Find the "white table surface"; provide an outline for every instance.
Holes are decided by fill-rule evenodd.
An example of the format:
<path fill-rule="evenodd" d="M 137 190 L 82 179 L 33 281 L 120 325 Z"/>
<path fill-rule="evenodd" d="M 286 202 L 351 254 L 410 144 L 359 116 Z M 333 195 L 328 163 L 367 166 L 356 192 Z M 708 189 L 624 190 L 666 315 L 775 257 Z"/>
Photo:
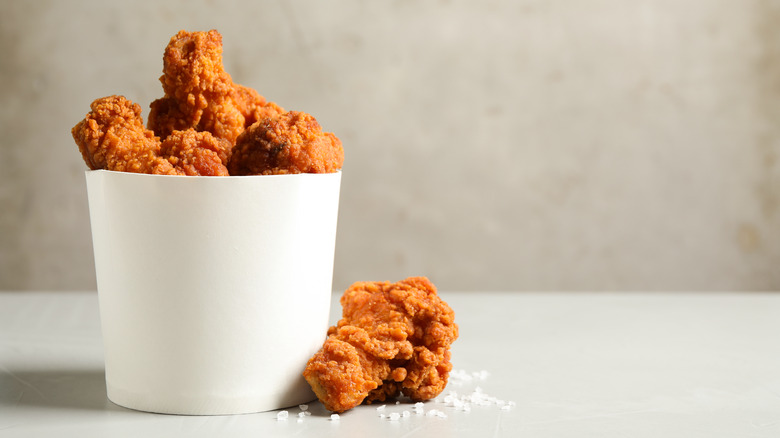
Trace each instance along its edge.
<path fill-rule="evenodd" d="M 472 405 L 469 413 L 433 400 L 424 405 L 425 412 L 441 411 L 446 417 L 414 413 L 411 403 L 388 404 L 383 413 L 374 405 L 355 408 L 334 421 L 317 401 L 310 404 L 311 415 L 298 422 L 298 407 L 292 408 L 287 421 L 277 421 L 277 411 L 233 416 L 173 416 L 138 412 L 115 405 L 106 399 L 97 297 L 95 292 L 0 292 L 0 436 L 117 437 L 231 436 L 360 437 L 489 437 L 493 436 L 578 437 L 780 437 L 780 294 L 762 293 L 440 293 L 455 311 L 461 334 L 453 346 L 454 369 L 473 378 L 453 378 L 441 398 L 453 390 L 458 398 L 473 393 L 477 387 L 497 401 L 487 406 Z M 406 410 L 411 415 L 392 421 L 389 414 Z M 332 321 L 341 314 L 335 294 Z"/>

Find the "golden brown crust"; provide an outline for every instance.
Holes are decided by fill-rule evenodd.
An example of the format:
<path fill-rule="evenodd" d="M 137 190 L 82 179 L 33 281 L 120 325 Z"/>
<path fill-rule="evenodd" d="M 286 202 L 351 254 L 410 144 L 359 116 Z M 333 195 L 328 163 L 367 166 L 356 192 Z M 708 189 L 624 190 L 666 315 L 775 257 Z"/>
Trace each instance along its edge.
<path fill-rule="evenodd" d="M 198 133 L 191 129 L 186 131 L 176 131 L 162 143 L 151 131 L 144 128 L 140 106 L 121 96 L 114 95 L 98 99 L 92 102 L 90 112 L 72 130 L 73 137 L 88 167 L 93 170 L 98 169 L 139 173 L 178 175 L 227 175 L 226 163 L 229 157 L 231 145 L 228 141 L 215 138 L 209 132 Z"/>
<path fill-rule="evenodd" d="M 231 149 L 231 145 L 227 140 L 214 137 L 210 132 L 198 132 L 192 129 L 184 131 L 175 131 L 162 142 L 160 152 L 173 166 L 182 171 L 184 175 L 195 176 L 199 175 L 218 176 L 229 176 L 226 165 Z"/>
<path fill-rule="evenodd" d="M 228 168 L 232 175 L 315 173 L 329 173 L 338 171 L 342 167 L 344 156 L 342 142 L 331 133 L 325 133 L 314 117 L 302 112 L 290 111 L 274 117 L 267 117 L 250 126 L 237 140 Z"/>
<path fill-rule="evenodd" d="M 271 105 L 255 91 L 234 83 L 228 73 L 224 70 L 222 58 L 222 36 L 215 30 L 204 32 L 189 32 L 182 30 L 172 37 L 164 52 L 163 61 L 163 74 L 160 79 L 166 96 L 152 102 L 148 125 L 159 137 L 164 139 L 174 131 L 192 128 L 198 131 L 207 131 L 234 144 L 236 139 L 245 128 L 256 121 L 261 114 L 272 114 L 281 112 L 277 105 Z"/>
<path fill-rule="evenodd" d="M 140 106 L 121 96 L 114 95 L 98 99 L 92 102 L 90 112 L 72 130 L 73 137 L 89 169 L 103 169 L 139 173 L 178 174 L 172 165 L 159 155 L 160 142 L 151 131 L 144 129 Z"/>
<path fill-rule="evenodd" d="M 236 103 L 236 107 L 245 119 L 245 129 L 260 120 L 270 117 L 275 117 L 285 112 L 277 103 L 269 102 L 254 89 L 235 84 L 234 92 L 235 90 L 234 98 Z"/>
<path fill-rule="evenodd" d="M 181 175 L 240 175 L 337 172 L 343 164 L 343 150 L 340 140 L 331 133 L 324 133 L 315 119 L 306 113 L 286 112 L 279 105 L 268 101 L 254 90 L 234 83 L 222 65 L 222 36 L 215 30 L 204 32 L 188 32 L 182 30 L 172 37 L 165 49 L 161 81 L 165 95 L 151 103 L 148 121 L 148 129 L 144 128 L 140 107 L 121 96 L 111 96 L 93 101 L 91 112 L 72 129 L 72 134 L 89 169 L 105 169 L 130 172 Z M 233 148 L 240 135 L 243 140 L 232 161 Z"/>
<path fill-rule="evenodd" d="M 336 337 L 329 337 L 325 342 L 322 347 L 308 363 L 304 376 L 317 396 L 329 410 L 336 412 L 342 412 L 361 403 L 367 394 L 379 386 L 383 382 L 376 376 L 389 372 L 386 362 L 374 361 L 362 350 L 356 348 L 347 342 Z"/>
<path fill-rule="evenodd" d="M 381 282 L 361 282 L 353 284 L 342 296 L 343 316 L 336 326 L 330 328 L 324 345 L 308 362 L 303 375 L 327 409 L 336 412 L 343 412 L 365 402 L 383 401 L 403 394 L 415 401 L 427 400 L 437 396 L 445 388 L 451 367 L 449 346 L 458 337 L 458 328 L 454 321 L 454 311 L 437 295 L 435 286 L 425 277 L 412 277 L 397 283 Z"/>

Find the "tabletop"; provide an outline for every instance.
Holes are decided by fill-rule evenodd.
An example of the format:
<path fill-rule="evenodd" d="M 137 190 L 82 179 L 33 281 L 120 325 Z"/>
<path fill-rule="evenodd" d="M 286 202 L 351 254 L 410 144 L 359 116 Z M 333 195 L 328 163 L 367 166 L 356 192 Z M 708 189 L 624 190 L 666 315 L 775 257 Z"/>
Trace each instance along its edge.
<path fill-rule="evenodd" d="M 380 405 L 363 405 L 334 418 L 316 400 L 305 406 L 276 411 L 230 416 L 179 416 L 138 412 L 112 404 L 106 396 L 97 294 L 93 292 L 0 292 L 0 437 L 51 436 L 172 437 L 176 436 L 417 437 L 488 437 L 517 436 L 550 437 L 780 437 L 780 293 L 604 293 L 446 292 L 439 293 L 455 311 L 461 334 L 452 347 L 454 369 L 447 387 L 438 398 L 417 406 L 405 399 Z M 331 321 L 340 317 L 339 294 L 333 294 Z"/>

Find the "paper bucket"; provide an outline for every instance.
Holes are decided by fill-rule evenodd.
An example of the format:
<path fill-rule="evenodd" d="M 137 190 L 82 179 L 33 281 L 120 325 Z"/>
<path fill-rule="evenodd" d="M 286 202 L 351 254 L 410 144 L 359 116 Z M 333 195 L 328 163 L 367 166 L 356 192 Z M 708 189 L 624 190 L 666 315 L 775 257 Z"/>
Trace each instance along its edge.
<path fill-rule="evenodd" d="M 307 361 L 324 341 L 328 324 L 341 173 L 234 177 L 201 177 L 149 175 L 98 170 L 86 172 L 105 359 L 108 398 L 116 404 L 138 410 L 162 413 L 202 415 L 236 414 L 279 409 L 313 400 L 315 396 L 301 375 Z"/>

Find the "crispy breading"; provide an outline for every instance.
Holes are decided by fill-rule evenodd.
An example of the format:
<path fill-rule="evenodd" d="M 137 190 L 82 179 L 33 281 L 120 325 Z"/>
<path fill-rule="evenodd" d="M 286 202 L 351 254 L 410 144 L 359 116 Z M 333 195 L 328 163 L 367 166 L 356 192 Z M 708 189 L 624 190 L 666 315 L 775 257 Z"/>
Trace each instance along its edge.
<path fill-rule="evenodd" d="M 162 143 L 150 130 L 144 128 L 140 106 L 121 96 L 114 95 L 98 99 L 92 102 L 90 112 L 72 130 L 73 137 L 89 169 L 102 169 L 127 172 L 174 175 L 228 175 L 226 165 L 231 147 L 228 141 L 216 138 L 208 132 L 199 133 L 191 129 L 187 131 L 176 131 Z"/>
<path fill-rule="evenodd" d="M 230 75 L 224 70 L 222 58 L 222 35 L 214 29 L 208 32 L 189 32 L 182 30 L 172 37 L 164 52 L 163 61 L 163 74 L 160 78 L 165 95 L 151 103 L 147 126 L 163 140 L 174 131 L 192 128 L 198 131 L 207 131 L 218 137 L 234 143 L 243 130 L 261 117 L 281 113 L 281 108 L 268 102 L 254 90 L 233 83 Z"/>
<path fill-rule="evenodd" d="M 365 402 L 383 401 L 403 394 L 415 401 L 429 400 L 440 394 L 446 385 L 451 367 L 450 345 L 458 338 L 458 328 L 454 321 L 454 311 L 438 296 L 435 286 L 425 277 L 411 277 L 397 283 L 381 282 L 358 282 L 349 287 L 342 297 L 343 315 L 336 326 L 330 328 L 324 345 L 309 361 L 303 375 L 326 408 L 334 412 L 343 412 Z"/>
<path fill-rule="evenodd" d="M 228 166 L 231 175 L 314 173 L 329 173 L 338 171 L 342 166 L 344 158 L 344 151 L 340 140 L 331 133 L 323 132 L 320 125 L 313 116 L 302 112 L 290 111 L 274 117 L 268 117 L 257 122 L 240 135 L 233 150 Z"/>
<path fill-rule="evenodd" d="M 184 131 L 175 131 L 161 143 L 160 153 L 168 159 L 174 167 L 182 171 L 184 175 L 195 176 L 201 175 L 216 176 L 229 176 L 226 166 L 232 147 L 228 140 L 218 138 L 207 132 L 198 132 L 192 129 Z"/>

